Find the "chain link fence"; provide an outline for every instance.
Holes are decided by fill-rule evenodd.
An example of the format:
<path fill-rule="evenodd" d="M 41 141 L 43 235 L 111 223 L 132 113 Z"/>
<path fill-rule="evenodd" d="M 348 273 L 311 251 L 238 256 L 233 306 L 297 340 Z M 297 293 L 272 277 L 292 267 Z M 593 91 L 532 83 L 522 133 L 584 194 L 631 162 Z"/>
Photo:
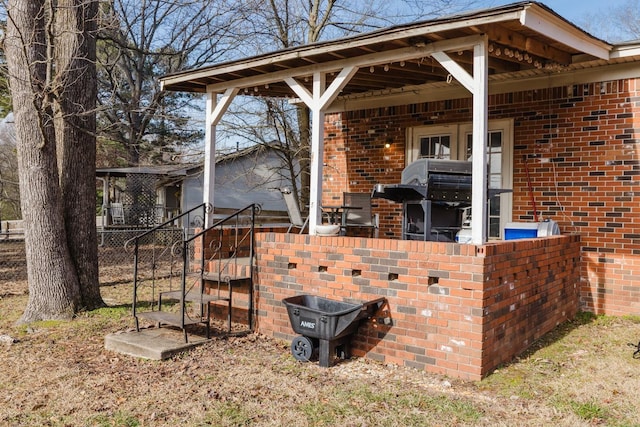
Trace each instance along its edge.
<path fill-rule="evenodd" d="M 139 241 L 137 254 L 138 260 L 138 287 L 143 290 L 149 289 L 149 300 L 153 302 L 158 289 L 179 289 L 183 265 L 183 239 L 193 235 L 204 223 L 204 209 L 197 208 L 168 226 L 149 232 L 149 228 L 143 226 L 123 227 L 98 227 L 98 246 L 99 282 L 101 286 L 108 286 L 134 282 L 134 258 L 135 246 L 131 240 L 143 233 L 150 232 Z M 28 287 L 25 249 L 23 231 L 19 222 L 11 223 L 3 220 L 0 230 L 0 297 L 14 294 L 19 295 L 27 293 Z M 268 230 L 286 230 L 287 221 L 278 213 L 263 213 L 260 220 L 263 227 Z M 220 249 L 221 255 L 226 247 L 232 247 L 231 242 L 225 240 Z M 188 248 L 188 263 L 192 262 L 194 248 Z"/>
<path fill-rule="evenodd" d="M 101 286 L 106 286 L 132 282 L 134 275 L 134 258 L 133 247 L 126 242 L 145 231 L 140 229 L 105 229 L 98 231 L 98 246 L 99 280 Z M 158 230 L 146 237 L 141 243 L 138 250 L 138 261 L 145 271 L 150 271 L 152 265 L 154 273 L 157 277 L 148 277 L 142 276 L 144 280 L 148 280 L 179 275 L 179 270 L 182 260 L 181 255 L 176 253 L 175 244 L 182 241 L 183 228 L 168 228 Z M 28 289 L 25 246 L 21 235 L 4 236 L 0 235 L 0 297 L 11 295 L 18 295 L 26 293 Z"/>
<path fill-rule="evenodd" d="M 26 257 L 24 246 L 24 240 L 13 235 L 11 239 L 0 237 L 0 297 L 16 294 L 18 295 L 26 292 L 28 287 L 27 282 Z"/>

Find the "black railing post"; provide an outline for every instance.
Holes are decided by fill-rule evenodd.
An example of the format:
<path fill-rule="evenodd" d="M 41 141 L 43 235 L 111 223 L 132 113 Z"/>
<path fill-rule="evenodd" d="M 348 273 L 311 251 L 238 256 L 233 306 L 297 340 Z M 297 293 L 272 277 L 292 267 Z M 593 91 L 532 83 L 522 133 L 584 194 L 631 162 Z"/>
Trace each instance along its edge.
<path fill-rule="evenodd" d="M 201 257 L 200 262 L 200 294 L 201 292 L 200 299 L 201 302 L 200 307 L 200 311 L 201 319 L 204 315 L 204 307 L 202 303 L 204 291 L 205 282 L 204 278 L 205 272 L 205 248 L 207 247 L 206 242 L 207 232 L 204 232 L 201 237 L 200 254 Z M 207 305 L 207 319 L 209 316 L 209 309 L 211 308 Z M 194 253 L 195 251 L 195 241 L 194 243 Z M 206 320 L 209 322 L 209 319 Z"/>
<path fill-rule="evenodd" d="M 136 331 L 139 331 L 139 323 L 136 314 L 137 289 L 138 279 L 138 242 L 136 239 L 134 250 L 134 280 L 133 293 L 132 312 L 135 319 L 136 325 Z"/>
<path fill-rule="evenodd" d="M 187 337 L 186 333 L 184 315 L 185 317 L 186 295 L 186 279 L 187 275 L 188 255 L 188 245 L 187 241 L 183 241 L 183 268 L 181 286 L 180 312 L 181 316 L 181 327 L 185 333 L 185 342 L 187 341 Z"/>
<path fill-rule="evenodd" d="M 254 266 L 254 255 L 255 233 L 255 216 L 257 207 L 254 203 L 251 207 L 251 224 L 250 241 L 249 264 L 249 275 L 248 304 L 248 310 L 249 308 L 248 316 L 249 330 L 253 332 L 254 328 L 253 321 L 253 309 L 254 305 L 253 296 L 253 288 Z"/>

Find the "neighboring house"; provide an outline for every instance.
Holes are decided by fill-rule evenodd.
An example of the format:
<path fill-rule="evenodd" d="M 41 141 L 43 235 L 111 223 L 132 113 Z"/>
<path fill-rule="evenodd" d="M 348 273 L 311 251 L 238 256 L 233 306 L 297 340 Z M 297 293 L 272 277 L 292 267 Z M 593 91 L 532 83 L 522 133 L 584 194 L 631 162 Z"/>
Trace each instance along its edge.
<path fill-rule="evenodd" d="M 258 203 L 265 214 L 271 212 L 280 212 L 286 216 L 286 209 L 280 189 L 284 187 L 291 187 L 290 178 L 281 158 L 278 154 L 277 146 L 263 145 L 256 145 L 244 149 L 218 156 L 216 160 L 215 190 L 214 205 L 216 212 L 227 212 L 245 207 L 251 203 Z M 197 197 L 193 199 L 193 203 L 202 203 L 202 190 Z M 201 183 L 204 178 L 202 175 L 198 177 Z"/>
<path fill-rule="evenodd" d="M 98 225 L 149 226 L 160 223 L 180 213 L 182 209 L 184 197 L 197 189 L 191 190 L 192 185 L 183 186 L 193 176 L 202 175 L 202 165 L 194 165 L 159 165 L 113 168 L 100 168 L 96 170 L 96 178 L 102 183 L 102 214 L 98 221 Z M 117 206 L 123 207 L 124 218 L 113 218 L 120 215 L 120 210 Z"/>
<path fill-rule="evenodd" d="M 105 186 L 103 192 L 110 194 L 103 204 L 107 211 L 112 202 L 121 203 L 126 207 L 126 225 L 147 225 L 148 216 L 147 212 L 155 212 L 154 223 L 162 222 L 201 204 L 203 200 L 203 164 L 184 164 L 180 165 L 159 165 L 121 168 L 100 168 L 95 175 L 102 180 Z M 214 204 L 215 216 L 219 217 L 254 203 L 259 204 L 266 215 L 286 216 L 286 209 L 279 189 L 288 185 L 289 180 L 283 178 L 281 162 L 274 148 L 269 146 L 257 145 L 248 148 L 217 156 L 215 185 L 216 193 Z"/>
<path fill-rule="evenodd" d="M 163 221 L 202 203 L 203 164 L 159 165 L 97 169 L 96 176 L 101 182 L 101 192 L 108 195 L 102 202 L 103 214 L 97 218 L 97 226 L 112 224 L 108 214 L 111 203 L 122 203 L 125 207 L 128 225 L 149 225 Z M 275 217 L 286 221 L 286 207 L 279 189 L 291 185 L 275 145 L 256 145 L 217 155 L 215 210 L 216 215 L 220 216 L 254 203 L 260 204 L 263 214 L 262 218 Z M 0 233 L 21 229 L 17 171 L 17 161 L 15 151 L 15 132 L 12 112 L 0 122 L 0 161 L 1 171 L 0 202 L 2 206 L 0 213 Z"/>

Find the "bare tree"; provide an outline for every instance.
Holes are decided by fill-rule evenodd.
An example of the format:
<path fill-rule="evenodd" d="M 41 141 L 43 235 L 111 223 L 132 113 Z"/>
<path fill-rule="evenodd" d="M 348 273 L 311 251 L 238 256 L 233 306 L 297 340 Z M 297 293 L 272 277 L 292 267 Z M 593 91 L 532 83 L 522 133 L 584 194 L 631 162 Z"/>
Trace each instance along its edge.
<path fill-rule="evenodd" d="M 608 3 L 603 5 L 602 9 L 591 13 L 585 13 L 578 19 L 577 24 L 595 36 L 612 43 L 636 40 L 640 40 L 640 0 L 627 0 Z"/>
<path fill-rule="evenodd" d="M 3 117 L 0 127 L 0 219 L 20 219 L 20 205 L 15 136 L 13 126 L 13 121 L 11 97 L 8 81 L 8 74 L 6 60 L 3 47 L 6 30 L 6 18 L 5 13 L 0 13 L 0 117 Z"/>
<path fill-rule="evenodd" d="M 5 44 L 15 117 L 22 214 L 24 222 L 29 288 L 29 299 L 20 323 L 49 319 L 68 319 L 81 308 L 94 308 L 105 304 L 100 297 L 97 270 L 97 243 L 95 221 L 95 37 L 97 2 L 92 0 L 10 0 L 7 7 L 7 36 Z"/>
<path fill-rule="evenodd" d="M 391 2 L 384 0 L 353 1 L 337 0 L 253 0 L 245 3 L 246 33 L 252 35 L 242 43 L 246 54 L 263 53 L 267 50 L 283 49 L 373 30 L 402 22 L 428 19 L 444 14 L 456 12 L 482 2 L 478 0 L 398 0 Z M 284 100 L 263 99 L 256 103 L 242 106 L 241 110 L 236 109 L 233 118 L 225 123 L 227 130 L 241 138 L 258 143 L 273 145 L 274 140 L 280 144 L 279 151 L 293 187 L 294 192 L 300 196 L 299 205 L 305 207 L 308 203 L 310 178 L 310 139 L 311 125 L 309 109 L 303 105 L 291 106 Z M 252 106 L 255 116 L 251 119 L 238 117 L 243 114 L 247 114 Z"/>
<path fill-rule="evenodd" d="M 246 3 L 246 32 L 253 36 L 245 41 L 245 48 L 252 45 L 255 53 L 261 53 L 265 50 L 283 49 L 295 46 L 317 42 L 327 33 L 334 35 L 345 35 L 368 27 L 368 21 L 376 16 L 371 5 L 365 2 L 350 2 L 334 0 L 314 0 L 310 1 L 288 0 L 270 0 L 266 2 L 255 0 Z M 261 99 L 262 106 L 255 109 L 263 113 L 253 126 L 236 126 L 238 122 L 242 123 L 244 119 L 235 118 L 226 124 L 230 132 L 237 132 L 240 137 L 259 143 L 279 144 L 279 152 L 289 176 L 294 193 L 300 196 L 299 205 L 304 207 L 308 204 L 310 177 L 310 144 L 311 124 L 309 108 L 303 105 L 290 106 L 283 100 Z M 255 129 L 260 129 L 262 133 L 257 133 Z"/>
<path fill-rule="evenodd" d="M 141 161 L 149 162 L 164 152 L 172 153 L 173 147 L 202 141 L 201 123 L 195 124 L 190 119 L 194 109 L 190 104 L 198 95 L 162 92 L 157 81 L 159 76 L 188 68 L 193 68 L 222 59 L 240 38 L 229 36 L 235 31 L 238 17 L 234 8 L 235 2 L 224 0 L 184 0 L 162 1 L 138 0 L 110 0 L 102 3 L 101 16 L 102 26 L 98 52 L 99 68 L 99 101 L 101 108 L 99 114 L 100 133 L 103 139 L 115 142 L 125 148 L 128 154 L 127 163 L 137 166 Z"/>
<path fill-rule="evenodd" d="M 79 279 L 82 306 L 92 308 L 104 305 L 99 293 L 97 247 L 97 232 L 95 224 L 96 118 L 95 110 L 97 93 L 96 74 L 96 43 L 98 2 L 91 0 L 57 0 L 55 27 L 54 56 L 61 87 L 55 98 L 57 154 L 65 225 L 70 253 Z"/>
<path fill-rule="evenodd" d="M 614 16 L 620 23 L 620 25 L 623 29 L 621 40 L 640 40 L 640 0 L 629 0 L 614 11 Z"/>

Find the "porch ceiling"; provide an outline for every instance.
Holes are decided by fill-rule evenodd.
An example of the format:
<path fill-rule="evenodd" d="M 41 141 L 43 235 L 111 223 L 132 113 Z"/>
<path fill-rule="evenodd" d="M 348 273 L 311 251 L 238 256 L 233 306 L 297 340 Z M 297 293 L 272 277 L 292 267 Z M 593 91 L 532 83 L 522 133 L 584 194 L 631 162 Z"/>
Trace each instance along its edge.
<path fill-rule="evenodd" d="M 613 46 L 584 32 L 538 2 L 524 1 L 508 5 L 428 21 L 402 25 L 344 39 L 313 44 L 165 76 L 161 80 L 164 90 L 195 92 L 221 92 L 230 87 L 240 88 L 242 93 L 259 96 L 296 98 L 295 94 L 284 79 L 292 76 L 311 91 L 313 72 L 326 72 L 328 86 L 344 66 L 354 65 L 360 68 L 340 93 L 340 99 L 417 86 L 447 82 L 450 73 L 428 54 L 438 49 L 445 51 L 471 74 L 473 66 L 473 51 L 469 49 L 457 50 L 454 41 L 485 34 L 489 41 L 489 79 L 503 79 L 509 76 L 540 74 L 566 69 L 573 69 L 608 60 Z"/>

